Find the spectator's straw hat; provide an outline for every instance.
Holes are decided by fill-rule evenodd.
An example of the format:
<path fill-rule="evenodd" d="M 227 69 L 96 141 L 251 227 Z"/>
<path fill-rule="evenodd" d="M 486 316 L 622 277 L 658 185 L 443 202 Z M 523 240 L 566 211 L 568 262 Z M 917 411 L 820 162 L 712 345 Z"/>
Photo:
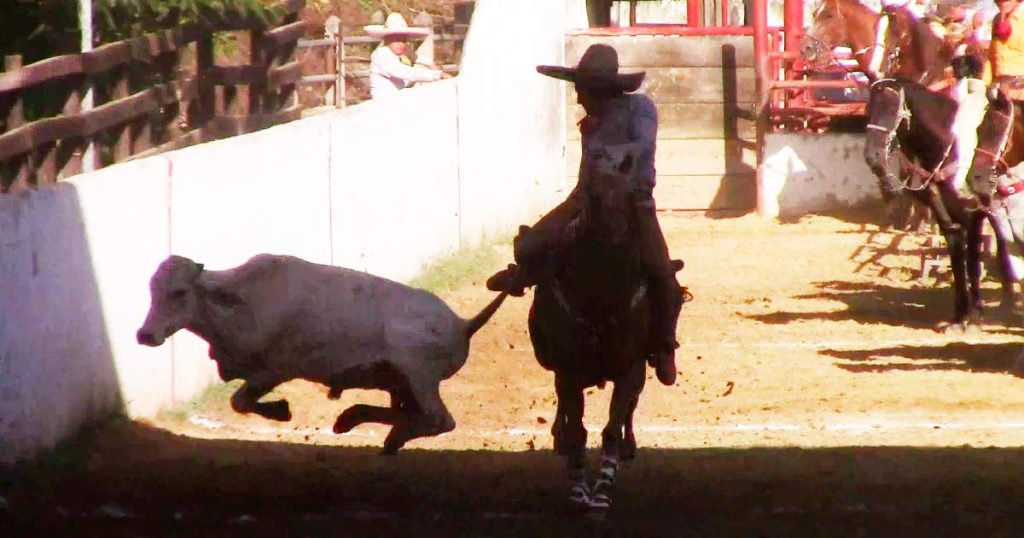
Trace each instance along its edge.
<path fill-rule="evenodd" d="M 423 38 L 430 34 L 430 29 L 417 27 L 409 27 L 403 16 L 400 13 L 394 12 L 388 15 L 383 25 L 377 24 L 364 26 L 365 32 L 372 38 L 383 40 L 387 38 L 406 39 Z"/>
<path fill-rule="evenodd" d="M 537 71 L 542 74 L 566 81 L 572 82 L 578 86 L 591 87 L 615 88 L 625 92 L 631 92 L 637 90 L 645 77 L 645 72 L 629 73 L 623 74 L 618 72 L 619 66 L 617 52 L 613 47 L 603 44 L 596 44 L 590 46 L 584 53 L 576 67 L 551 66 L 547 65 L 538 66 Z"/>

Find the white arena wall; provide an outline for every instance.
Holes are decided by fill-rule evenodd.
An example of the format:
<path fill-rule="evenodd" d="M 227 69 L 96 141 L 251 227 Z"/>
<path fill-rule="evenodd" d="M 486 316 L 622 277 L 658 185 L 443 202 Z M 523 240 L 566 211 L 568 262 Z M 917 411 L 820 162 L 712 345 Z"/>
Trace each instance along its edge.
<path fill-rule="evenodd" d="M 764 217 L 790 218 L 812 212 L 845 209 L 879 201 L 881 197 L 877 179 L 868 167 L 863 156 L 864 134 L 800 134 L 778 133 L 765 135 L 763 158 L 758 169 L 757 202 L 757 213 Z"/>
<path fill-rule="evenodd" d="M 119 411 L 141 418 L 189 400 L 217 379 L 204 342 L 183 332 L 155 350 L 135 343 L 135 332 L 149 307 L 148 280 L 156 266 L 171 253 L 190 257 L 213 269 L 229 268 L 260 252 L 295 255 L 313 261 L 351 267 L 404 282 L 430 261 L 532 222 L 569 192 L 565 167 L 565 84 L 535 73 L 536 64 L 564 64 L 564 29 L 586 24 L 582 0 L 553 3 L 548 0 L 477 0 L 458 78 L 403 91 L 391 99 L 370 102 L 249 134 L 127 163 L 75 177 L 56 186 L 0 197 L 0 463 L 13 462 L 51 448 L 87 424 Z M 777 215 L 826 209 L 878 195 L 861 156 L 861 136 L 811 137 L 772 134 L 767 141 L 759 207 Z"/>
<path fill-rule="evenodd" d="M 564 167 L 565 113 L 563 83 L 536 74 L 535 65 L 563 63 L 563 35 L 572 2 L 552 7 L 550 0 L 477 0 L 458 78 L 406 90 L 391 99 L 369 102 L 254 133 L 118 165 L 76 177 L 56 185 L 0 199 L 0 463 L 16 461 L 50 448 L 91 422 L 120 410 L 139 418 L 188 400 L 217 378 L 206 344 L 184 331 L 155 350 L 135 343 L 135 332 L 149 308 L 148 280 L 156 266 L 171 253 L 190 257 L 212 269 L 228 268 L 262 252 L 296 255 L 314 261 L 356 268 L 398 280 L 408 280 L 433 259 L 472 246 L 492 235 L 512 233 L 519 223 L 530 223 L 568 192 Z"/>

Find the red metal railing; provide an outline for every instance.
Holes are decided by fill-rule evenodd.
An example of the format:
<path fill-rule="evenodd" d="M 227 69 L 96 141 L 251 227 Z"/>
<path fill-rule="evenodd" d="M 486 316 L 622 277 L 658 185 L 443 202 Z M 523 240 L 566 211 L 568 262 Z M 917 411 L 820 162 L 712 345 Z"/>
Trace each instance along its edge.
<path fill-rule="evenodd" d="M 807 71 L 800 60 L 799 52 L 803 31 L 802 1 L 798 0 L 785 0 L 783 33 L 785 40 L 781 48 L 777 37 L 771 41 L 772 33 L 767 24 L 767 0 L 753 0 L 753 16 L 755 60 L 763 130 L 772 130 L 783 128 L 811 130 L 822 130 L 836 118 L 863 116 L 864 102 L 837 103 L 813 99 L 813 90 L 832 90 L 862 87 L 856 80 L 804 80 Z"/>

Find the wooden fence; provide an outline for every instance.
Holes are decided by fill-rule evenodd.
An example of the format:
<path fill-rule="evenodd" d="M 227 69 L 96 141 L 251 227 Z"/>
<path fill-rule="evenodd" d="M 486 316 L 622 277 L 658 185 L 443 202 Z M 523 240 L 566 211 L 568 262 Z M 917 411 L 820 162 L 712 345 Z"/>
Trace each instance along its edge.
<path fill-rule="evenodd" d="M 187 25 L 101 46 L 90 52 L 59 56 L 22 66 L 20 56 L 6 56 L 0 79 L 0 192 L 16 192 L 38 185 L 50 184 L 71 175 L 131 159 L 254 130 L 299 117 L 300 111 L 292 99 L 302 66 L 294 59 L 297 42 L 308 30 L 298 16 L 306 0 L 284 0 L 275 6 L 270 21 L 232 11 L 207 14 L 202 23 Z M 249 61 L 240 65 L 216 65 L 214 58 L 215 35 L 222 32 L 247 32 Z M 89 87 L 94 93 L 97 106 L 89 110 L 82 110 L 82 97 Z M 30 99 L 38 119 L 27 123 L 25 102 Z"/>

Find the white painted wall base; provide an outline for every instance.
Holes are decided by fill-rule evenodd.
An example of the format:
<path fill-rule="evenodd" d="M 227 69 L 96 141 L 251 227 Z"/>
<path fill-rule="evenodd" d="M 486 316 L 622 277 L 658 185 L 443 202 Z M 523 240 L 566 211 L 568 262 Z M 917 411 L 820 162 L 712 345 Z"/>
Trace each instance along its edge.
<path fill-rule="evenodd" d="M 757 170 L 757 211 L 760 216 L 768 218 L 798 216 L 809 212 L 834 210 L 853 207 L 881 200 L 877 179 L 866 165 L 863 155 L 864 134 L 766 134 L 763 160 Z"/>
<path fill-rule="evenodd" d="M 434 258 L 474 244 L 489 234 L 512 232 L 519 223 L 530 223 L 557 202 L 565 186 L 564 151 L 565 138 L 564 83 L 535 73 L 535 65 L 563 63 L 566 9 L 552 9 L 549 0 L 477 0 L 458 78 L 406 90 L 386 101 L 370 102 L 246 135 L 103 169 L 58 185 L 0 199 L 0 463 L 32 456 L 78 431 L 86 423 L 118 410 L 142 417 L 190 399 L 216 379 L 205 343 L 184 331 L 159 348 L 138 346 L 134 336 L 149 307 L 148 280 L 160 261 L 172 253 L 186 255 L 214 270 L 234 266 L 260 252 L 297 255 L 308 260 L 352 267 L 397 280 L 407 280 Z"/>

